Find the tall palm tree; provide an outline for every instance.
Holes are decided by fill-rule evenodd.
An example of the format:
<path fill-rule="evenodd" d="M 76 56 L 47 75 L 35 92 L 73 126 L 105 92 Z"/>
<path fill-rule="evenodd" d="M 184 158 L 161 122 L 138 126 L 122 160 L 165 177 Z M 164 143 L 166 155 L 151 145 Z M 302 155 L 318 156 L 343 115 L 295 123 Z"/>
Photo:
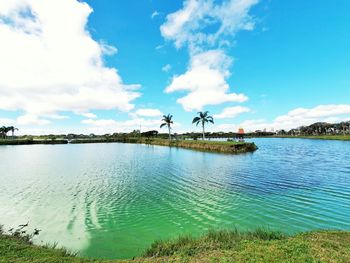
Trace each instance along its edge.
<path fill-rule="evenodd" d="M 19 129 L 13 126 L 9 126 L 8 128 L 7 126 L 8 131 L 11 131 L 12 133 L 12 140 L 14 138 L 14 134 L 15 130 L 17 130 Z"/>
<path fill-rule="evenodd" d="M 160 129 L 161 128 L 165 126 L 169 127 L 168 128 L 169 138 L 170 141 L 171 139 L 171 124 L 173 124 L 172 118 L 173 116 L 169 114 L 167 115 L 163 115 L 163 120 L 162 118 L 163 123 L 160 125 Z"/>
<path fill-rule="evenodd" d="M 192 122 L 193 124 L 196 123 L 197 127 L 201 122 L 202 126 L 202 133 L 203 141 L 205 138 L 205 124 L 210 122 L 210 123 L 214 124 L 214 122 L 213 117 L 208 115 L 209 112 L 207 111 L 203 112 L 198 112 L 199 116 L 195 117 Z"/>

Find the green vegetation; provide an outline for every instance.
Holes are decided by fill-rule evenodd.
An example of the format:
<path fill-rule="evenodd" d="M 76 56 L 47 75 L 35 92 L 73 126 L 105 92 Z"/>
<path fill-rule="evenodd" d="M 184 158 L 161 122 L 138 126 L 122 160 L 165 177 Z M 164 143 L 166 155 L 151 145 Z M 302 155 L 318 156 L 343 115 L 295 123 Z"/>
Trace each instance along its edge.
<path fill-rule="evenodd" d="M 173 140 L 171 141 L 159 139 L 144 139 L 140 142 L 147 144 L 174 147 L 186 148 L 196 150 L 214 152 L 225 153 L 229 153 L 233 154 L 251 152 L 257 150 L 257 146 L 253 143 L 240 142 L 226 141 L 211 141 L 189 140 Z"/>
<path fill-rule="evenodd" d="M 285 135 L 294 136 L 331 136 L 350 135 L 350 121 L 346 121 L 348 122 L 333 123 L 321 122 L 317 122 L 307 126 L 303 126 L 289 130 L 290 131 L 280 130 L 275 134 L 285 136 Z"/>
<path fill-rule="evenodd" d="M 5 127 L 7 126 L 3 126 L 1 127 L 0 128 L 0 138 L 6 139 L 7 137 L 7 133 L 10 132 L 12 133 L 12 138 L 14 138 L 14 132 L 19 129 L 13 126 L 11 126 Z"/>
<path fill-rule="evenodd" d="M 132 138 L 128 137 L 123 138 L 107 139 L 77 139 L 69 142 L 73 144 L 90 143 L 107 143 L 111 142 L 128 143 L 139 143 L 151 145 L 155 145 L 173 147 L 185 148 L 194 150 L 234 154 L 239 153 L 252 152 L 258 149 L 254 143 L 237 142 L 229 141 L 210 141 L 188 140 L 172 140 L 152 138 L 147 138 L 143 137 L 139 138 L 135 137 Z"/>
<path fill-rule="evenodd" d="M 202 126 L 202 138 L 204 141 L 205 137 L 205 124 L 210 122 L 210 123 L 214 124 L 214 122 L 213 117 L 208 115 L 209 112 L 207 111 L 203 112 L 198 112 L 199 116 L 198 118 L 198 116 L 193 119 L 192 124 L 196 123 L 197 127 L 200 122 Z"/>
<path fill-rule="evenodd" d="M 19 236 L 11 236 L 0 233 L 0 262 L 105 262 L 103 263 L 112 262 L 118 263 L 125 262 L 186 262 L 350 262 L 350 232 L 340 231 L 318 231 L 298 234 L 294 236 L 290 236 L 277 232 L 262 229 L 251 232 L 241 233 L 237 231 L 211 231 L 204 235 L 197 238 L 189 236 L 184 236 L 168 241 L 158 241 L 154 243 L 145 251 L 143 256 L 135 259 L 125 260 L 95 261 L 78 257 L 70 253 L 63 249 L 58 249 L 48 246 L 38 246 L 34 245 L 29 241 Z"/>
<path fill-rule="evenodd" d="M 29 241 L 23 238 L 8 235 L 0 234 L 0 262 L 51 262 L 84 262 L 83 260 L 68 252 L 64 249 L 56 249 L 55 246 L 38 246 L 34 245 Z"/>
<path fill-rule="evenodd" d="M 0 145 L 24 145 L 41 144 L 66 144 L 69 142 L 66 140 L 43 140 L 25 139 L 4 139 L 0 140 Z"/>

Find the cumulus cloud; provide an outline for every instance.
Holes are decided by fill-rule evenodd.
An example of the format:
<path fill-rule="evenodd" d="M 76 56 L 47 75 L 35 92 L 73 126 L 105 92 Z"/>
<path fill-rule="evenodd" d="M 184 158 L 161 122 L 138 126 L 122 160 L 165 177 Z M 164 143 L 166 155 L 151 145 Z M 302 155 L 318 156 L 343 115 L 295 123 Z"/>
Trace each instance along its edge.
<path fill-rule="evenodd" d="M 228 107 L 223 110 L 220 114 L 215 114 L 213 117 L 217 119 L 233 118 L 238 116 L 239 115 L 243 113 L 249 112 L 250 110 L 249 108 L 241 106 L 235 106 L 233 107 Z"/>
<path fill-rule="evenodd" d="M 280 129 L 284 129 L 288 130 L 294 128 L 298 128 L 298 127 L 312 124 L 316 122 L 327 122 L 332 123 L 344 121 L 350 121 L 350 104 L 330 104 L 328 105 L 319 105 L 313 108 L 297 108 L 290 111 L 287 114 L 276 117 L 273 121 L 269 122 L 263 119 L 253 120 L 247 120 L 241 123 L 237 124 L 222 124 L 217 126 L 217 129 L 225 131 L 229 130 L 234 131 L 241 127 L 242 127 L 248 131 L 262 130 L 265 129 L 269 131 L 274 130 Z"/>
<path fill-rule="evenodd" d="M 135 114 L 139 116 L 146 117 L 158 117 L 163 115 L 163 114 L 160 110 L 156 109 L 140 109 L 136 111 Z"/>
<path fill-rule="evenodd" d="M 130 132 L 134 130 L 138 130 L 141 126 L 141 131 L 156 130 L 160 130 L 159 126 L 161 122 L 157 119 L 134 118 L 129 120 L 123 121 L 119 121 L 111 119 L 87 119 L 80 122 L 89 126 L 87 129 L 90 133 L 101 134 L 107 133 L 124 132 Z M 178 123 L 174 123 L 173 127 L 175 128 L 181 125 Z"/>
<path fill-rule="evenodd" d="M 237 32 L 244 30 L 252 30 L 254 27 L 254 20 L 249 14 L 250 10 L 259 0 L 225 0 L 221 1 L 205 0 L 185 0 L 181 9 L 168 15 L 165 22 L 160 28 L 162 36 L 167 40 L 173 41 L 177 49 L 186 46 L 189 48 L 190 60 L 187 71 L 183 74 L 178 76 L 174 76 L 170 84 L 165 90 L 166 92 L 187 91 L 188 95 L 177 100 L 187 111 L 195 110 L 200 110 L 207 105 L 215 105 L 227 102 L 244 102 L 248 98 L 243 94 L 229 93 L 230 88 L 227 82 L 229 75 L 229 68 L 232 63 L 232 58 L 226 55 L 223 47 L 227 45 Z"/>
<path fill-rule="evenodd" d="M 167 64 L 162 67 L 162 71 L 167 72 L 169 72 L 171 70 L 172 66 L 169 64 Z"/>
<path fill-rule="evenodd" d="M 219 42 L 222 43 L 222 37 L 231 36 L 242 30 L 252 30 L 254 27 L 254 20 L 249 14 L 250 9 L 259 1 L 257 0 L 229 0 L 223 1 L 219 4 L 212 0 L 185 0 L 182 9 L 168 15 L 165 22 L 160 28 L 162 36 L 166 39 L 174 41 L 176 47 L 179 48 L 186 44 L 190 46 L 191 49 L 196 49 L 202 45 L 210 45 L 212 46 Z M 217 30 L 207 30 L 211 27 Z"/>
<path fill-rule="evenodd" d="M 290 111 L 285 115 L 278 116 L 274 121 L 274 124 L 283 128 L 295 128 L 299 126 L 311 124 L 315 122 L 333 122 L 345 120 L 350 118 L 350 105 L 344 104 L 330 104 L 328 105 L 320 105 L 313 108 L 298 108 Z"/>
<path fill-rule="evenodd" d="M 17 122 L 22 123 L 49 123 L 40 117 L 47 115 L 54 115 L 62 111 L 81 112 L 85 113 L 92 109 L 117 109 L 121 111 L 131 111 L 134 107 L 132 101 L 141 95 L 136 90 L 139 85 L 125 85 L 115 68 L 106 67 L 103 62 L 103 56 L 114 54 L 118 49 L 103 42 L 95 41 L 86 28 L 88 18 L 92 11 L 88 4 L 74 0 L 1 0 L 0 5 L 0 37 L 1 41 L 0 52 L 0 109 L 7 110 L 20 110 L 25 113 Z"/>
<path fill-rule="evenodd" d="M 229 86 L 225 80 L 230 76 L 228 69 L 232 62 L 232 59 L 226 55 L 222 50 L 211 50 L 193 56 L 191 59 L 190 65 L 186 73 L 182 74 L 183 75 L 173 77 L 170 85 L 164 90 L 168 93 L 178 91 L 188 91 L 189 93 L 185 96 L 177 100 L 183 107 L 186 111 L 201 110 L 206 105 L 215 105 L 227 102 L 245 102 L 248 98 L 243 94 L 229 93 Z"/>
<path fill-rule="evenodd" d="M 42 119 L 37 116 L 37 115 L 30 114 L 26 114 L 17 118 L 16 123 L 19 125 L 45 125 L 50 123 L 52 122 L 46 119 Z"/>

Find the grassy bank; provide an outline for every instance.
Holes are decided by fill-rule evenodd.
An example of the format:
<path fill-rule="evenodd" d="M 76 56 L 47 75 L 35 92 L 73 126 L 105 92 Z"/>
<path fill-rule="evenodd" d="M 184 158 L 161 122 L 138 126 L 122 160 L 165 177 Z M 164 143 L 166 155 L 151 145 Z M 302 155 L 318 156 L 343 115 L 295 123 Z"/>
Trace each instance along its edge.
<path fill-rule="evenodd" d="M 35 246 L 20 238 L 0 234 L 0 262 L 111 262 L 212 262 L 350 262 L 350 232 L 340 231 L 323 231 L 304 233 L 293 236 L 289 236 L 276 232 L 272 232 L 264 230 L 259 230 L 252 232 L 240 233 L 236 231 L 213 231 L 198 238 L 187 236 L 168 241 L 160 241 L 156 242 L 145 252 L 143 256 L 132 260 L 94 261 L 77 257 L 68 253 L 64 250 Z"/>
<path fill-rule="evenodd" d="M 0 145 L 24 145 L 43 144 L 66 144 L 69 142 L 66 140 L 40 140 L 22 139 L 1 139 L 0 141 Z"/>
<path fill-rule="evenodd" d="M 240 153 L 253 152 L 257 150 L 257 146 L 253 143 L 225 141 L 212 141 L 190 140 L 172 140 L 172 141 L 161 139 L 142 139 L 142 143 L 153 145 L 157 145 L 164 146 L 184 148 L 202 151 L 214 152 L 225 153 L 236 154 Z"/>
<path fill-rule="evenodd" d="M 186 140 L 179 140 L 155 139 L 150 138 L 130 137 L 121 137 L 119 138 L 92 138 L 76 139 L 69 141 L 69 143 L 74 144 L 101 143 L 139 143 L 151 145 L 158 145 L 163 146 L 184 148 L 202 151 L 215 152 L 235 154 L 241 153 L 252 152 L 258 149 L 254 143 L 237 142 L 217 141 Z M 10 139 L 6 140 L 0 140 L 0 145 L 14 145 L 37 144 L 67 144 L 68 140 L 29 140 Z"/>

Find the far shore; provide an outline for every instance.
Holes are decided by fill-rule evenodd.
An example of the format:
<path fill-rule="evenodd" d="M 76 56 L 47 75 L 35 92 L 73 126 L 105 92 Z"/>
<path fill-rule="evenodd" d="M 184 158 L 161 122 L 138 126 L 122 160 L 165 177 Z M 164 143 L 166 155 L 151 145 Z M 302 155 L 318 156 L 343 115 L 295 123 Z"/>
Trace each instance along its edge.
<path fill-rule="evenodd" d="M 0 145 L 22 145 L 45 144 L 49 145 L 60 144 L 72 144 L 95 143 L 144 143 L 167 146 L 174 147 L 192 148 L 203 149 L 203 143 L 212 145 L 206 150 L 213 151 L 210 149 L 214 143 L 223 146 L 228 141 L 215 141 L 215 139 L 228 139 L 223 137 L 215 137 L 207 136 L 207 141 L 197 140 L 193 140 L 186 136 L 180 136 L 169 143 L 168 139 L 156 137 L 107 137 L 102 135 L 91 138 L 88 137 L 69 139 L 59 136 L 55 138 L 46 138 L 46 136 L 41 136 L 29 138 L 20 138 L 16 137 L 14 138 L 0 139 Z M 250 135 L 243 138 L 291 138 L 296 139 L 331 140 L 350 141 L 350 135 L 302 135 L 298 136 L 284 135 L 262 136 L 253 136 Z M 193 143 L 189 146 L 191 141 L 201 145 L 198 147 L 193 147 Z M 228 142 L 232 144 L 232 141 Z M 186 142 L 186 145 L 182 142 Z M 220 152 L 222 150 L 216 150 Z M 238 142 L 234 142 L 236 143 L 241 144 Z"/>
<path fill-rule="evenodd" d="M 97 143 L 139 143 L 143 144 L 165 146 L 172 147 L 185 148 L 189 149 L 202 151 L 223 153 L 236 154 L 249 152 L 253 152 L 258 149 L 254 143 L 229 141 L 214 141 L 192 140 L 173 140 L 153 138 L 146 138 L 142 137 L 137 138 L 129 137 L 125 137 L 123 138 L 89 138 L 69 140 L 65 139 L 56 139 L 38 140 L 14 139 L 0 140 L 0 145 L 21 145 L 44 144 L 74 144 Z"/>
<path fill-rule="evenodd" d="M 275 136 L 271 136 L 268 138 L 291 138 L 304 139 L 308 139 L 325 140 L 337 140 L 346 141 L 350 141 L 350 135 L 314 135 L 304 136 L 306 135 L 298 136 L 281 135 L 277 135 Z"/>

